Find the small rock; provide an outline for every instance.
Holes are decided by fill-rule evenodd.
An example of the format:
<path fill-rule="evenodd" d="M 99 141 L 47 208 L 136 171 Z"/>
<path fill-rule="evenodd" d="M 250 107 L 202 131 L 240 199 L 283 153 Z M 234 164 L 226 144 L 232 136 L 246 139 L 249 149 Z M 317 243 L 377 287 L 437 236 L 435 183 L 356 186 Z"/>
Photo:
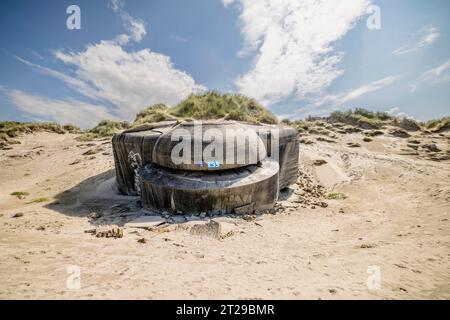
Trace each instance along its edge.
<path fill-rule="evenodd" d="M 94 212 L 92 213 L 87 217 L 93 220 L 95 220 L 99 219 L 102 215 L 101 213 Z"/>
<path fill-rule="evenodd" d="M 46 230 L 45 226 L 38 226 L 40 227 L 36 228 L 36 230 L 41 231 L 45 231 Z"/>
<path fill-rule="evenodd" d="M 442 151 L 435 145 L 437 144 L 424 144 L 423 146 L 422 144 L 422 148 L 429 150 L 431 152 L 438 152 Z"/>
<path fill-rule="evenodd" d="M 353 142 L 349 142 L 348 144 L 347 142 L 347 146 L 351 148 L 358 148 L 362 146 L 358 143 Z"/>
<path fill-rule="evenodd" d="M 313 163 L 314 166 L 321 166 L 328 163 L 327 162 L 327 161 L 323 159 L 316 159 L 318 160 L 314 160 Z"/>
<path fill-rule="evenodd" d="M 191 227 L 190 232 L 191 235 L 206 236 L 211 237 L 216 239 L 220 239 L 221 235 L 221 225 L 217 222 L 213 220 L 212 219 L 209 223 L 201 224 L 196 224 Z"/>
<path fill-rule="evenodd" d="M 404 138 L 408 138 L 411 136 L 405 130 L 399 129 L 394 129 L 389 131 L 389 134 L 396 137 Z"/>
<path fill-rule="evenodd" d="M 329 205 L 325 202 L 320 202 L 320 206 L 323 208 L 329 207 L 327 206 Z"/>
<path fill-rule="evenodd" d="M 18 218 L 23 216 L 24 214 L 20 212 L 19 213 L 15 213 L 12 217 L 13 218 Z"/>
<path fill-rule="evenodd" d="M 80 163 L 81 161 L 82 160 L 78 159 L 74 161 L 69 164 L 70 165 L 74 165 Z"/>
<path fill-rule="evenodd" d="M 93 155 L 97 153 L 97 151 L 93 149 L 91 149 L 83 153 L 81 154 L 83 155 Z"/>
<path fill-rule="evenodd" d="M 148 242 L 149 241 L 145 238 L 141 238 L 136 241 L 139 243 L 143 243 L 144 244 Z"/>
<path fill-rule="evenodd" d="M 364 137 L 363 140 L 365 142 L 370 142 L 374 140 L 368 137 Z"/>
<path fill-rule="evenodd" d="M 365 249 L 375 248 L 377 246 L 373 244 L 363 244 L 359 247 Z"/>

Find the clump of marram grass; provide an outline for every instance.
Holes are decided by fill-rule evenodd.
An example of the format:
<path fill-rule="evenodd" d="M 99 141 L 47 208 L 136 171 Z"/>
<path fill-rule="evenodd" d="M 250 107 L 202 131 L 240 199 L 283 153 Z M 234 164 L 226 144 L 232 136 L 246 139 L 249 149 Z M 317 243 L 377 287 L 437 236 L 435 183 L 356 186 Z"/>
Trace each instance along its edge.
<path fill-rule="evenodd" d="M 35 203 L 39 203 L 51 201 L 48 198 L 44 197 L 39 197 L 41 198 L 36 198 L 26 203 L 29 203 L 27 204 Z"/>
<path fill-rule="evenodd" d="M 222 94 L 213 91 L 202 94 L 192 94 L 186 99 L 167 111 L 169 114 L 178 118 L 200 119 L 203 120 L 218 119 L 233 120 L 254 123 L 276 124 L 279 120 L 271 112 L 266 109 L 255 100 L 247 97 L 241 94 Z"/>
<path fill-rule="evenodd" d="M 152 123 L 170 120 L 176 120 L 176 117 L 169 114 L 170 110 L 165 104 L 161 103 L 157 103 L 145 109 L 140 111 L 136 116 L 134 123 L 133 121 L 133 126 L 137 126 L 146 123 Z"/>
<path fill-rule="evenodd" d="M 222 94 L 213 91 L 200 94 L 192 94 L 174 107 L 165 109 L 155 109 L 168 117 L 173 117 L 180 120 L 185 119 L 212 120 L 216 119 L 233 120 L 254 123 L 262 123 L 273 124 L 278 123 L 278 119 L 268 110 L 261 105 L 254 99 L 249 98 L 241 94 Z"/>
<path fill-rule="evenodd" d="M 355 110 L 351 110 L 343 112 L 339 111 L 333 112 L 328 119 L 329 122 L 334 123 L 342 123 L 354 126 L 365 129 L 379 129 L 388 124 L 392 121 L 394 117 L 385 112 L 374 112 L 361 108 L 356 108 Z"/>
<path fill-rule="evenodd" d="M 42 131 L 54 132 L 60 134 L 64 134 L 68 132 L 79 131 L 77 127 L 70 125 L 62 126 L 59 124 L 52 122 L 23 122 L 9 121 L 0 122 L 0 133 L 5 133 L 8 137 L 12 138 L 16 137 L 21 134 L 25 133 L 31 133 L 35 132 Z"/>
<path fill-rule="evenodd" d="M 450 117 L 444 117 L 440 119 L 431 120 L 424 123 L 425 128 L 434 132 L 440 132 L 449 131 L 450 129 Z"/>
<path fill-rule="evenodd" d="M 87 132 L 98 136 L 99 137 L 111 136 L 113 134 L 129 128 L 130 126 L 129 122 L 125 121 L 121 121 L 103 120 L 96 126 Z"/>
<path fill-rule="evenodd" d="M 233 120 L 254 123 L 276 124 L 278 121 L 274 115 L 254 100 L 240 94 L 222 94 L 215 92 L 209 92 L 202 94 L 193 94 L 172 108 L 162 103 L 157 103 L 146 108 L 137 113 L 134 122 L 130 123 L 105 120 L 101 122 L 94 128 L 87 131 L 85 135 L 79 137 L 78 140 L 89 140 L 100 137 L 112 136 L 115 133 L 131 128 L 139 127 L 144 124 L 154 123 L 163 121 L 202 120 L 212 120 L 216 119 Z"/>
<path fill-rule="evenodd" d="M 20 142 L 13 139 L 17 137 L 22 134 L 27 134 L 31 133 L 44 131 L 49 132 L 53 132 L 58 134 L 73 133 L 81 133 L 81 131 L 78 127 L 68 124 L 63 126 L 59 124 L 52 122 L 26 122 L 8 121 L 0 122 L 0 148 L 4 148 L 9 145 L 14 144 L 20 144 Z"/>
<path fill-rule="evenodd" d="M 17 191 L 13 192 L 9 195 L 17 197 L 18 199 L 22 199 L 29 195 L 29 193 L 27 192 L 20 191 Z"/>
<path fill-rule="evenodd" d="M 76 139 L 80 141 L 88 141 L 99 138 L 109 137 L 113 135 L 126 129 L 130 128 L 130 123 L 126 121 L 101 120 L 94 128 L 85 131 L 83 135 L 78 136 Z"/>
<path fill-rule="evenodd" d="M 347 194 L 346 196 L 344 193 L 334 192 L 333 193 L 329 193 L 326 197 L 327 199 L 332 200 L 343 200 L 347 198 Z"/>

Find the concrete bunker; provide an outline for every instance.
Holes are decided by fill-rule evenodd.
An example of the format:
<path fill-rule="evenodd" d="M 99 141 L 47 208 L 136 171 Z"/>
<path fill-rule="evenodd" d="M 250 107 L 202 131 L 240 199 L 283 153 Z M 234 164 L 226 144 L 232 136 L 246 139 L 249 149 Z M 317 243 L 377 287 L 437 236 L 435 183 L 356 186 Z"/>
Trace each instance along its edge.
<path fill-rule="evenodd" d="M 299 144 L 297 130 L 283 125 L 252 125 L 233 121 L 213 120 L 211 121 L 185 121 L 181 122 L 171 121 L 145 125 L 116 134 L 112 140 L 118 188 L 123 194 L 140 196 L 143 208 L 159 212 L 168 212 L 172 214 L 197 214 L 204 213 L 211 214 L 250 213 L 272 209 L 278 198 L 279 191 L 296 182 L 298 171 Z"/>

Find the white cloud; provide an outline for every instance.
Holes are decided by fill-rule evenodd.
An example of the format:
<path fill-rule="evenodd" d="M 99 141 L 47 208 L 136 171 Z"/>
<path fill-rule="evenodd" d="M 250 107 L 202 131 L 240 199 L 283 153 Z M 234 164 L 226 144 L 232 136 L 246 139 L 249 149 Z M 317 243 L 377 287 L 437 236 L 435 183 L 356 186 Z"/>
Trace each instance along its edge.
<path fill-rule="evenodd" d="M 9 90 L 3 89 L 2 91 L 6 92 L 6 96 L 9 101 L 17 106 L 19 110 L 34 116 L 38 120 L 51 120 L 56 121 L 62 124 L 73 124 L 84 128 L 88 127 L 92 127 L 96 125 L 100 119 L 117 119 L 112 115 L 110 114 L 107 108 L 101 106 L 89 104 L 75 99 L 68 99 L 60 100 L 29 94 L 19 90 Z"/>
<path fill-rule="evenodd" d="M 175 35 L 171 35 L 169 38 L 175 41 L 182 42 L 187 42 L 188 40 L 187 38 L 180 36 Z"/>
<path fill-rule="evenodd" d="M 123 45 L 127 44 L 130 40 L 137 42 L 141 41 L 146 34 L 145 24 L 142 20 L 131 17 L 123 8 L 123 2 L 119 0 L 110 0 L 109 5 L 113 11 L 117 13 L 121 18 L 123 22 L 124 27 L 128 32 L 130 34 L 122 34 L 116 37 L 116 41 L 120 44 Z"/>
<path fill-rule="evenodd" d="M 450 59 L 437 66 L 424 71 L 416 81 L 410 85 L 410 91 L 415 92 L 420 85 L 426 85 L 439 83 L 444 82 L 450 80 Z"/>
<path fill-rule="evenodd" d="M 397 75 L 395 76 L 389 76 L 362 86 L 342 93 L 326 95 L 322 97 L 312 99 L 310 103 L 304 107 L 300 109 L 294 114 L 291 116 L 303 118 L 309 115 L 322 116 L 330 114 L 330 113 L 343 107 L 349 107 L 347 104 L 351 101 L 359 98 L 369 93 L 374 92 L 386 87 L 399 80 L 402 76 Z"/>
<path fill-rule="evenodd" d="M 415 120 L 415 118 L 406 113 L 401 111 L 398 107 L 395 107 L 388 110 L 387 113 L 395 117 L 402 118 L 412 119 Z"/>
<path fill-rule="evenodd" d="M 129 120 L 138 110 L 153 103 L 162 102 L 169 104 L 175 104 L 193 92 L 204 90 L 202 86 L 196 84 L 193 78 L 185 72 L 175 69 L 167 56 L 145 49 L 135 52 L 127 52 L 119 44 L 103 41 L 98 44 L 88 46 L 85 51 L 77 53 L 65 53 L 61 51 L 56 52 L 55 56 L 61 61 L 74 68 L 75 78 L 94 91 L 96 96 L 111 103 L 116 106 L 119 116 Z M 88 95 L 83 87 L 76 87 L 80 93 Z"/>
<path fill-rule="evenodd" d="M 366 0 L 262 0 L 258 1 L 246 0 L 224 0 L 223 4 L 227 6 L 233 3 L 238 3 L 241 11 L 240 20 L 242 24 L 241 29 L 244 39 L 244 47 L 239 54 L 244 55 L 257 51 L 252 68 L 248 72 L 237 79 L 235 83 L 241 92 L 256 98 L 264 103 L 270 104 L 292 96 L 296 99 L 300 99 L 321 93 L 335 79 L 344 72 L 337 67 L 344 54 L 334 51 L 333 44 L 345 35 L 365 13 L 370 1 Z"/>
<path fill-rule="evenodd" d="M 17 59 L 39 71 L 62 81 L 81 94 L 102 104 L 114 105 L 110 113 L 121 119 L 132 120 L 137 111 L 151 104 L 161 102 L 172 105 L 187 97 L 190 93 L 202 91 L 207 88 L 197 84 L 189 74 L 174 67 L 168 56 L 145 49 L 137 51 L 128 51 L 124 46 L 130 41 L 140 41 L 146 33 L 145 26 L 142 21 L 132 18 L 123 9 L 121 2 L 117 1 L 110 1 L 110 7 L 123 19 L 125 28 L 129 34 L 122 34 L 112 40 L 87 45 L 85 49 L 79 52 L 67 52 L 63 50 L 55 51 L 53 55 L 67 66 L 66 71 L 62 72 L 30 62 L 19 57 Z M 86 109 L 87 104 L 72 100 L 68 102 L 70 108 L 80 106 L 80 112 L 86 112 L 90 117 L 77 117 L 91 123 L 91 116 L 98 122 L 98 116 L 106 115 L 104 107 L 91 105 Z M 25 103 L 31 99 L 14 99 L 12 100 L 22 111 L 26 107 L 31 107 L 31 104 Z M 53 111 L 54 119 L 59 121 L 60 114 Z M 58 100 L 51 104 L 59 107 L 62 101 Z M 100 108 L 98 113 L 92 112 L 95 107 Z M 32 113 L 33 109 L 26 111 Z"/>
<path fill-rule="evenodd" d="M 420 30 L 418 34 L 414 35 L 414 43 L 407 45 L 401 47 L 393 51 L 393 55 L 401 55 L 411 53 L 428 46 L 435 42 L 439 38 L 440 34 L 437 28 L 433 26 L 427 26 Z"/>
<path fill-rule="evenodd" d="M 348 91 L 344 93 L 333 95 L 327 95 L 321 98 L 316 100 L 315 105 L 317 106 L 326 105 L 330 105 L 339 107 L 350 101 L 361 97 L 367 94 L 381 89 L 393 83 L 398 80 L 401 76 L 389 76 L 373 82 L 359 87 L 355 89 Z"/>

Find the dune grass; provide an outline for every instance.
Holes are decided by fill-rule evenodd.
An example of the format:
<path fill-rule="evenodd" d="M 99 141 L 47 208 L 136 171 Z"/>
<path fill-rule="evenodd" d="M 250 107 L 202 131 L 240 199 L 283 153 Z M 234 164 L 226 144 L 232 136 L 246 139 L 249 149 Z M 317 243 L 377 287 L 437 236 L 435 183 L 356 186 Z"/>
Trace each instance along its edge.
<path fill-rule="evenodd" d="M 39 203 L 51 201 L 48 198 L 44 197 L 39 197 L 41 198 L 36 198 L 26 203 L 29 203 L 27 204 L 35 203 Z"/>
<path fill-rule="evenodd" d="M 450 130 L 450 117 L 444 117 L 440 119 L 431 120 L 425 123 L 424 124 L 425 128 L 434 132 L 441 132 Z"/>
<path fill-rule="evenodd" d="M 187 98 L 173 107 L 169 107 L 161 103 L 153 105 L 145 109 L 138 113 L 132 126 L 136 126 L 146 123 L 150 123 L 168 120 L 211 120 L 218 119 L 233 120 L 254 123 L 260 123 L 273 124 L 278 123 L 276 116 L 266 109 L 255 100 L 240 94 L 222 94 L 213 91 L 202 94 L 192 94 Z"/>
<path fill-rule="evenodd" d="M 374 112 L 361 108 L 356 108 L 355 110 L 351 110 L 343 112 L 341 111 L 335 111 L 330 115 L 329 120 L 332 124 L 337 122 L 358 127 L 364 129 L 379 129 L 388 124 L 394 119 L 394 117 L 385 112 Z"/>
<path fill-rule="evenodd" d="M 27 192 L 19 191 L 15 191 L 17 192 L 13 192 L 9 195 L 17 197 L 18 199 L 22 199 L 29 195 L 29 193 Z"/>
<path fill-rule="evenodd" d="M 346 196 L 344 193 L 332 192 L 334 193 L 329 193 L 326 197 L 327 199 L 332 200 L 343 200 L 347 198 L 347 194 Z"/>

